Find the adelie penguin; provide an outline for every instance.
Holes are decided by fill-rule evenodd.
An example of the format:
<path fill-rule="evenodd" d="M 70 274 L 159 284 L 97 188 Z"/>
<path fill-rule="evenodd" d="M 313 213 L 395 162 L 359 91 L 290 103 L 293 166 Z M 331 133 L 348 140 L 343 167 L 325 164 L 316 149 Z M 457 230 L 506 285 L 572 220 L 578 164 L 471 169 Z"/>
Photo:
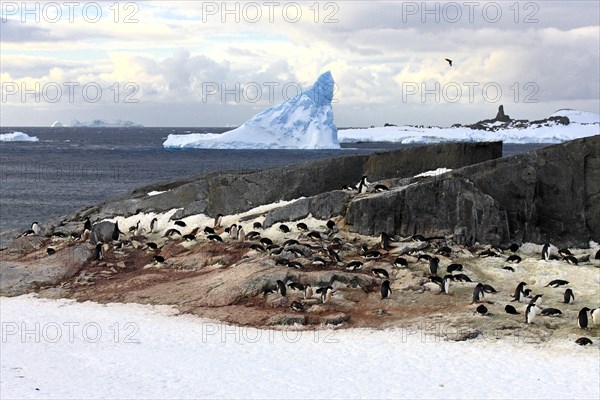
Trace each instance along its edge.
<path fill-rule="evenodd" d="M 529 302 L 529 304 L 533 304 L 537 306 L 540 306 L 542 302 L 542 294 L 536 294 Z"/>
<path fill-rule="evenodd" d="M 301 222 L 296 225 L 296 228 L 300 231 L 304 232 L 308 232 L 309 228 L 308 228 L 307 224 Z"/>
<path fill-rule="evenodd" d="M 304 311 L 304 308 L 302 304 L 298 301 L 293 301 L 290 306 L 291 309 L 295 311 L 301 312 Z"/>
<path fill-rule="evenodd" d="M 520 282 L 517 286 L 514 293 L 512 302 L 513 301 L 521 301 L 525 298 L 524 287 L 528 284 L 524 282 Z"/>
<path fill-rule="evenodd" d="M 480 302 L 484 297 L 484 287 L 482 283 L 478 283 L 475 287 L 473 291 L 472 299 L 472 303 L 471 304 Z"/>
<path fill-rule="evenodd" d="M 215 229 L 218 229 L 222 227 L 222 219 L 224 216 L 224 215 L 220 213 L 215 217 L 214 221 L 213 226 Z"/>
<path fill-rule="evenodd" d="M 404 268 L 408 267 L 408 262 L 405 258 L 401 257 L 397 257 L 394 262 L 394 266 L 400 268 Z"/>
<path fill-rule="evenodd" d="M 286 295 L 286 287 L 282 280 L 277 280 L 276 283 L 277 287 L 277 291 L 281 296 L 285 297 Z"/>
<path fill-rule="evenodd" d="M 321 292 L 321 300 L 323 304 L 329 303 L 331 301 L 333 294 L 333 290 L 331 287 L 327 287 L 326 289 Z"/>
<path fill-rule="evenodd" d="M 598 326 L 600 326 L 600 308 L 597 308 L 590 311 L 590 312 L 593 325 Z"/>
<path fill-rule="evenodd" d="M 568 288 L 567 288 L 564 293 L 563 302 L 566 304 L 571 304 L 573 303 L 575 299 L 572 289 Z"/>
<path fill-rule="evenodd" d="M 212 235 L 208 235 L 207 239 L 214 242 L 219 242 L 223 243 L 223 238 L 222 240 L 221 236 L 214 234 L 210 234 Z"/>
<path fill-rule="evenodd" d="M 253 223 L 253 229 L 262 229 L 262 225 L 260 221 L 259 223 L 258 221 Z"/>
<path fill-rule="evenodd" d="M 448 265 L 446 269 L 448 273 L 452 273 L 456 271 L 462 271 L 463 269 L 463 265 L 454 263 L 455 264 L 452 264 Z"/>
<path fill-rule="evenodd" d="M 550 259 L 550 245 L 547 243 L 543 245 L 542 252 L 542 260 L 547 261 L 551 260 Z"/>
<path fill-rule="evenodd" d="M 442 288 L 442 293 L 449 294 L 450 294 L 450 283 L 452 280 L 452 275 L 448 275 L 444 276 L 441 288 Z"/>
<path fill-rule="evenodd" d="M 389 278 L 389 274 L 385 269 L 379 268 L 374 268 L 371 272 L 376 276 L 382 278 Z"/>
<path fill-rule="evenodd" d="M 545 308 L 541 311 L 540 315 L 545 316 L 555 316 L 562 315 L 562 313 L 559 309 L 553 308 Z"/>
<path fill-rule="evenodd" d="M 551 286 L 551 287 L 555 288 L 569 284 L 569 281 L 558 279 L 557 279 L 549 282 L 545 287 Z"/>
<path fill-rule="evenodd" d="M 157 226 L 157 222 L 158 222 L 157 218 L 153 218 L 150 223 L 150 233 L 154 233 Z"/>
<path fill-rule="evenodd" d="M 429 268 L 431 275 L 433 275 L 437 276 L 438 268 L 439 270 L 439 258 L 437 257 L 433 257 L 429 259 Z"/>
<path fill-rule="evenodd" d="M 56 253 L 56 250 L 54 248 L 50 247 L 49 246 L 46 250 L 48 256 L 50 256 Z"/>
<path fill-rule="evenodd" d="M 514 306 L 510 305 L 506 305 L 505 308 L 505 312 L 512 315 L 517 315 L 519 314 L 517 310 L 516 310 Z"/>
<path fill-rule="evenodd" d="M 528 324 L 532 324 L 533 321 L 537 313 L 538 308 L 535 304 L 529 303 L 526 309 L 525 316 L 525 322 Z"/>
<path fill-rule="evenodd" d="M 578 324 L 579 328 L 583 329 L 587 329 L 589 324 L 588 315 L 587 315 L 590 310 L 588 307 L 583 307 L 579 312 L 577 320 L 578 320 Z"/>
<path fill-rule="evenodd" d="M 593 344 L 592 340 L 586 337 L 580 337 L 574 342 L 577 344 L 581 346 L 584 346 Z"/>
<path fill-rule="evenodd" d="M 522 261 L 521 257 L 517 255 L 510 255 L 507 259 L 506 261 L 508 262 L 519 263 Z"/>
<path fill-rule="evenodd" d="M 488 314 L 488 310 L 486 306 L 482 304 L 481 304 L 476 308 L 476 312 L 481 315 L 484 316 L 485 316 Z"/>
<path fill-rule="evenodd" d="M 390 282 L 389 280 L 385 280 L 381 285 L 380 292 L 381 296 L 381 300 L 387 299 L 391 297 L 392 291 L 390 287 Z"/>
<path fill-rule="evenodd" d="M 279 226 L 279 230 L 284 233 L 288 233 L 290 232 L 290 228 L 286 225 L 284 224 L 280 224 Z"/>
<path fill-rule="evenodd" d="M 359 261 L 353 261 L 349 263 L 345 266 L 346 271 L 347 270 L 352 271 L 361 269 L 363 265 L 363 263 Z"/>
<path fill-rule="evenodd" d="M 367 259 L 376 259 L 380 257 L 381 255 L 381 253 L 379 251 L 375 250 L 369 250 L 367 245 L 366 244 L 362 246 L 363 253 L 363 257 Z"/>
<path fill-rule="evenodd" d="M 304 288 L 304 299 L 308 299 L 312 298 L 313 294 L 313 290 L 310 284 L 307 284 Z"/>
<path fill-rule="evenodd" d="M 359 194 L 364 193 L 366 193 L 370 184 L 367 179 L 367 175 L 363 175 L 360 181 L 357 183 L 356 188 L 357 189 Z"/>

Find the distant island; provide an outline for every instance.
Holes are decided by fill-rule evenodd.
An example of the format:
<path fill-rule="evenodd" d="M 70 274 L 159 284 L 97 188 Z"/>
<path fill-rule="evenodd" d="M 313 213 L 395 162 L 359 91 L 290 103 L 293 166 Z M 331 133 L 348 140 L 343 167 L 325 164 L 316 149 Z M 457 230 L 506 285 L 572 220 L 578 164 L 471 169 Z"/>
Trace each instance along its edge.
<path fill-rule="evenodd" d="M 72 120 L 70 124 L 64 124 L 59 121 L 56 121 L 50 126 L 54 128 L 57 127 L 75 127 L 98 128 L 126 128 L 143 127 L 143 125 L 135 123 L 131 121 L 118 119 L 113 121 L 106 121 L 98 119 L 91 121 L 87 122 L 83 122 L 76 120 Z"/>

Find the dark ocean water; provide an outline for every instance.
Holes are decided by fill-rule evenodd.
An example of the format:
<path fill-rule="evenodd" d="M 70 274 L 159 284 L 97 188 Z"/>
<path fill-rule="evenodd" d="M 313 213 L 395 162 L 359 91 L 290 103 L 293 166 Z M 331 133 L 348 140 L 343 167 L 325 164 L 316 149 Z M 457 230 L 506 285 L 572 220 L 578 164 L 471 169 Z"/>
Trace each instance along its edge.
<path fill-rule="evenodd" d="M 338 151 L 333 150 L 166 150 L 161 146 L 168 134 L 223 132 L 230 128 L 92 128 L 0 127 L 0 133 L 19 131 L 39 138 L 40 142 L 0 142 L 0 232 L 10 229 L 28 229 L 31 222 L 62 216 L 102 201 L 112 196 L 147 184 L 206 172 L 232 170 L 251 170 L 284 165 L 315 159 L 354 154 L 368 154 L 378 151 L 410 147 L 402 144 L 381 143 L 351 144 Z M 504 156 L 540 148 L 539 144 L 525 145 L 504 145 Z"/>

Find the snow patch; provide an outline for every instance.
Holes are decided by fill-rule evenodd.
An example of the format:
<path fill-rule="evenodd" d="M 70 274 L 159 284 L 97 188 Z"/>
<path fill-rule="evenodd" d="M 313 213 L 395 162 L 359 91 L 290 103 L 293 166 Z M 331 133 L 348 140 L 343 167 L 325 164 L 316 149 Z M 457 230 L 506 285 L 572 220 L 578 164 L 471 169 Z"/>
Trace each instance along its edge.
<path fill-rule="evenodd" d="M 147 195 L 149 197 L 155 196 L 166 192 L 168 191 L 150 191 L 152 192 L 148 192 Z"/>
<path fill-rule="evenodd" d="M 420 174 L 414 176 L 414 178 L 425 177 L 430 177 L 439 175 L 452 171 L 452 169 L 444 168 L 437 168 L 439 169 L 427 171 Z"/>

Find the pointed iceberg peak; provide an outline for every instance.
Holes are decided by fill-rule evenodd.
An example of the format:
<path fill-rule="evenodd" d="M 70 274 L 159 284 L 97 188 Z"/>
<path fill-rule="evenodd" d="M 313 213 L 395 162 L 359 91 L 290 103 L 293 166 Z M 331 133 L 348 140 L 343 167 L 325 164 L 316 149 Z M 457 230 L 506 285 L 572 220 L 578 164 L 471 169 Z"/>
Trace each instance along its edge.
<path fill-rule="evenodd" d="M 334 90 L 335 83 L 332 75 L 330 71 L 326 71 L 318 77 L 317 81 L 313 85 L 313 86 L 304 93 L 314 101 L 316 105 L 321 106 L 325 105 L 330 104 L 333 98 Z"/>
<path fill-rule="evenodd" d="M 207 148 L 230 149 L 340 149 L 337 132 L 337 128 L 333 121 L 333 112 L 331 104 L 334 91 L 334 81 L 331 73 L 327 71 L 320 76 L 311 88 L 299 93 L 289 100 L 277 105 L 270 107 L 251 118 L 239 127 L 219 135 L 212 134 L 169 135 L 163 146 L 167 148 Z"/>

